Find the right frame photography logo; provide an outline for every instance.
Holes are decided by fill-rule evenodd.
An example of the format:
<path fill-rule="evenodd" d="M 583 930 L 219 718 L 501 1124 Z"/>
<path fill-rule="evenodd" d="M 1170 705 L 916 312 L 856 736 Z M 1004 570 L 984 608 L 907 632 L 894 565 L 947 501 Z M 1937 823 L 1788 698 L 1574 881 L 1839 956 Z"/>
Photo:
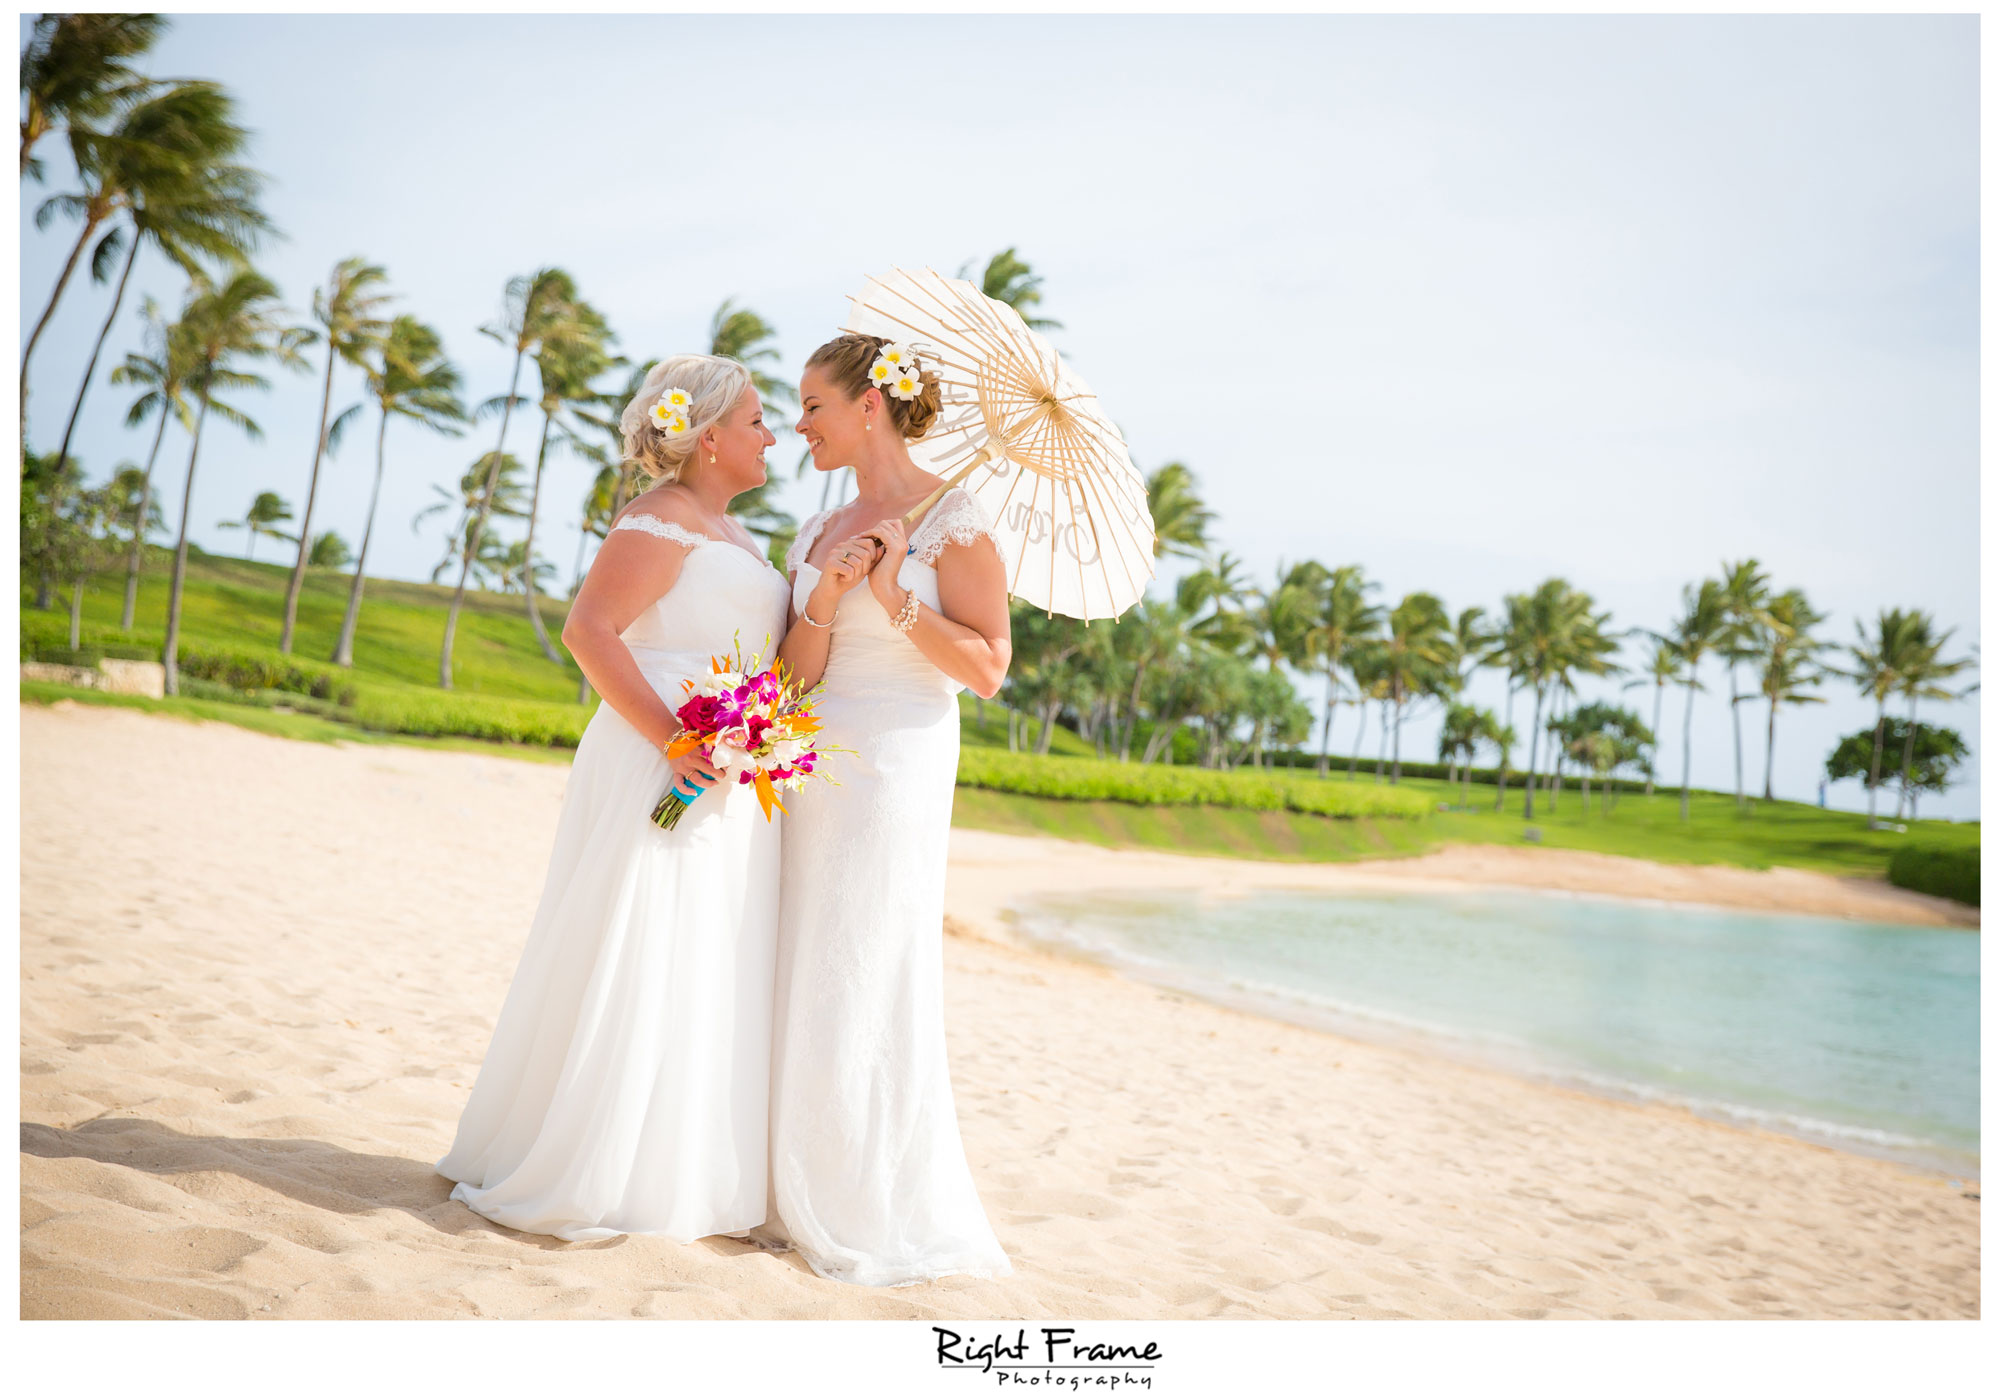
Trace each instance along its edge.
<path fill-rule="evenodd" d="M 968 1370 L 991 1376 L 998 1386 L 1092 1392 L 1150 1391 L 1164 1356 L 1159 1341 L 1150 1339 L 1139 1342 L 1083 1339 L 1075 1327 L 1055 1325 L 980 1333 L 964 1333 L 933 1324 L 936 1362 L 940 1370 Z"/>

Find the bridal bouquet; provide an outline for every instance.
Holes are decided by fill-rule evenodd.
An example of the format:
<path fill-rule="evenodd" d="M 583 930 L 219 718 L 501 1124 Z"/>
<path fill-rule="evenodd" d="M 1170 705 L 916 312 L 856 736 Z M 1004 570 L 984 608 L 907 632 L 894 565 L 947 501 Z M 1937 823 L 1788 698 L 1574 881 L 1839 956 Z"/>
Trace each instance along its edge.
<path fill-rule="evenodd" d="M 821 749 L 813 737 L 820 728 L 810 698 L 780 664 L 753 674 L 741 658 L 740 642 L 730 655 L 713 657 L 709 676 L 682 682 L 689 695 L 675 713 L 685 731 L 667 747 L 670 758 L 698 748 L 720 774 L 736 769 L 738 785 L 754 785 L 767 822 L 774 808 L 784 811 L 776 790 L 800 791 L 815 768 Z M 683 791 L 677 778 L 651 815 L 656 826 L 671 830 L 702 790 Z"/>

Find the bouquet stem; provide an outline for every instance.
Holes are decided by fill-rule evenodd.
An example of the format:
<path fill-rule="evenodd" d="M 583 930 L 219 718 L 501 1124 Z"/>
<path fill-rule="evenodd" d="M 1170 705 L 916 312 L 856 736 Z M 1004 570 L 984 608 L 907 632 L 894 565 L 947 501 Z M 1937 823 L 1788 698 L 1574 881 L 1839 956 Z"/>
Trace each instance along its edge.
<path fill-rule="evenodd" d="M 677 782 L 661 800 L 652 813 L 652 822 L 661 829 L 671 830 L 676 827 L 682 815 L 700 794 L 699 788 L 692 796 L 681 793 Z"/>

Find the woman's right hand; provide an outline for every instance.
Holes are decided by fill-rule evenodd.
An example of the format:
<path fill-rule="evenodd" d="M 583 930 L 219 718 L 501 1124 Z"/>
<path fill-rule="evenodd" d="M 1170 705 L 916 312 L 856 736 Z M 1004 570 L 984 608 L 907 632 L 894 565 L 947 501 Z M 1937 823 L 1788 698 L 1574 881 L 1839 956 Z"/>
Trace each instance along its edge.
<path fill-rule="evenodd" d="M 720 775 L 706 756 L 700 745 L 668 760 L 673 777 L 673 786 L 685 790 L 690 789 L 705 790 L 719 781 Z"/>
<path fill-rule="evenodd" d="M 818 583 L 809 596 L 808 607 L 817 621 L 829 622 L 841 596 L 866 580 L 880 552 L 880 544 L 868 536 L 856 536 L 840 543 L 829 556 Z"/>

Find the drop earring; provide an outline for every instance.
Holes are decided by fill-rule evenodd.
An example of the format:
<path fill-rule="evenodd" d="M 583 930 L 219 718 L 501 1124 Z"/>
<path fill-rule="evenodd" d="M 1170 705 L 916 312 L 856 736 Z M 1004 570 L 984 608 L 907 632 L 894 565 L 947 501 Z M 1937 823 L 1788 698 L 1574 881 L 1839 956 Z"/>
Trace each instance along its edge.
<path fill-rule="evenodd" d="M 711 453 L 710 460 L 711 464 L 714 464 L 717 460 L 716 454 Z"/>
<path fill-rule="evenodd" d="M 872 422 L 864 422 L 864 431 L 872 431 Z"/>

